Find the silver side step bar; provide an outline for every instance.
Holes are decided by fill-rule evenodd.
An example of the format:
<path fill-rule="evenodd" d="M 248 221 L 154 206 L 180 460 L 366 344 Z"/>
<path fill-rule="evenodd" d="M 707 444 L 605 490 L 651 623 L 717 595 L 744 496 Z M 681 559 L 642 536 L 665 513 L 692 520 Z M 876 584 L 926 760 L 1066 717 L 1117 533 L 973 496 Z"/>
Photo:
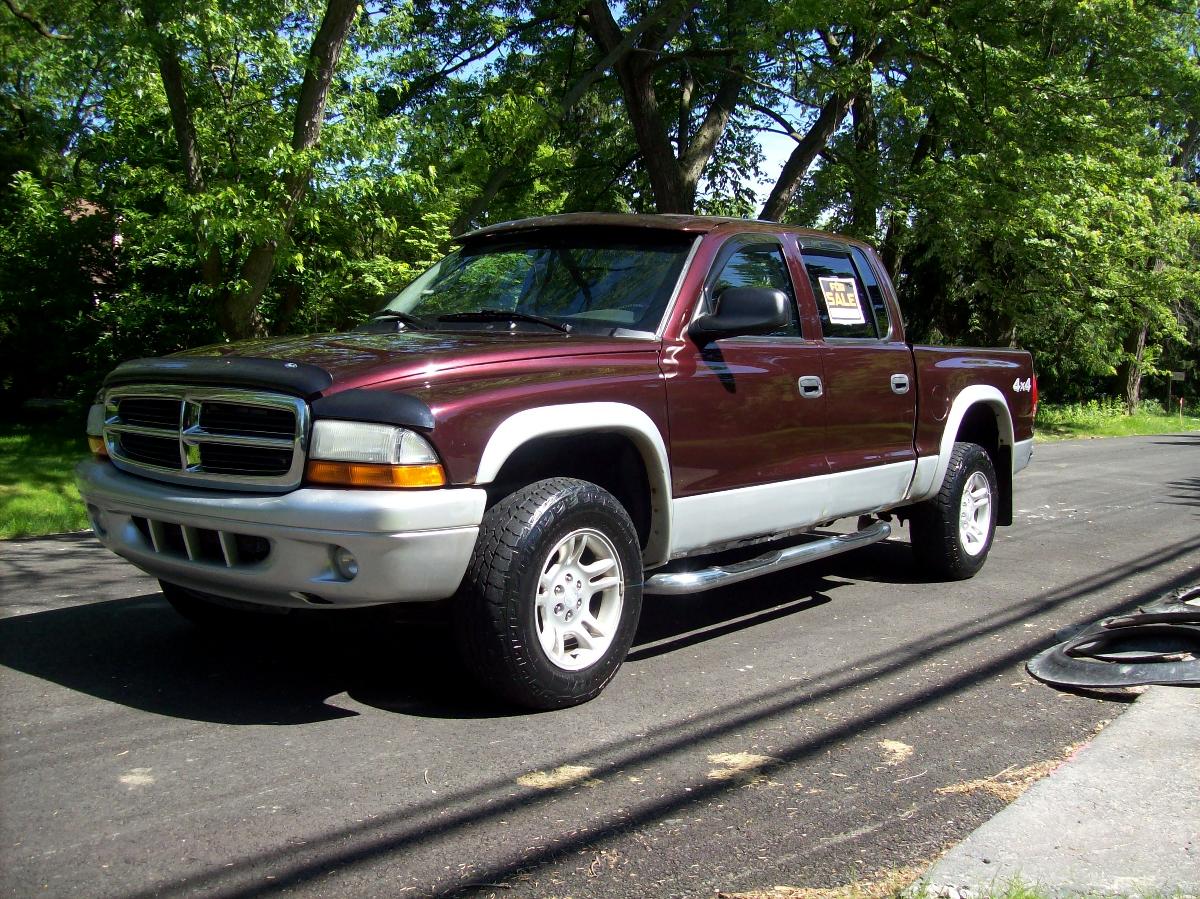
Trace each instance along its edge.
<path fill-rule="evenodd" d="M 887 522 L 879 521 L 864 529 L 850 534 L 828 537 L 773 551 L 746 561 L 724 565 L 718 565 L 694 571 L 656 574 L 646 580 L 643 589 L 644 594 L 679 595 L 704 591 L 740 582 L 765 574 L 821 559 L 884 540 L 891 534 L 891 526 Z"/>

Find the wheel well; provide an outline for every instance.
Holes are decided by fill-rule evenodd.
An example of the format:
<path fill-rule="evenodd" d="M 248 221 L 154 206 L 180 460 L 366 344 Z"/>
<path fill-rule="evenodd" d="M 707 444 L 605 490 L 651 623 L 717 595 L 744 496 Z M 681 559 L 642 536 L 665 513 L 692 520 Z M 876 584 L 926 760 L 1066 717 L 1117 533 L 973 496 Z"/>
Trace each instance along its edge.
<path fill-rule="evenodd" d="M 997 524 L 1006 526 L 1012 524 L 1012 448 L 1001 443 L 997 413 L 991 406 L 984 403 L 976 403 L 967 412 L 960 423 L 955 442 L 971 442 L 983 447 L 991 459 L 997 476 L 999 497 Z"/>
<path fill-rule="evenodd" d="M 523 444 L 509 456 L 492 482 L 486 486 L 489 507 L 527 484 L 550 477 L 570 477 L 595 483 L 611 493 L 627 511 L 637 531 L 641 545 L 645 549 L 650 535 L 652 519 L 649 482 L 643 458 L 631 439 L 619 433 L 588 433 L 536 438 Z"/>

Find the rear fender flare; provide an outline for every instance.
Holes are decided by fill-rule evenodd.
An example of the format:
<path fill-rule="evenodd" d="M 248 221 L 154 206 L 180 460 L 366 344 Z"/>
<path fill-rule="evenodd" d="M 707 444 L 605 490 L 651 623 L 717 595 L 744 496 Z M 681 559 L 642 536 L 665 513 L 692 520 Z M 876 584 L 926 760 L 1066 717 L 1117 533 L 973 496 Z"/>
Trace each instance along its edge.
<path fill-rule="evenodd" d="M 977 405 L 986 406 L 996 417 L 999 445 L 1011 449 L 1014 443 L 1014 429 L 1008 406 L 1002 393 L 995 387 L 988 385 L 972 385 L 963 389 L 955 398 L 951 406 L 942 435 L 936 464 L 929 482 L 922 483 L 920 464 L 914 478 L 913 491 L 909 501 L 916 502 L 926 500 L 936 495 L 940 491 L 948 469 L 951 455 L 963 421 L 969 411 Z M 1013 453 L 1008 454 L 1011 466 Z"/>
<path fill-rule="evenodd" d="M 670 470 L 666 446 L 659 428 L 643 410 L 628 404 L 612 402 L 594 402 L 555 405 L 523 410 L 503 420 L 490 437 L 481 456 L 475 479 L 476 484 L 483 485 L 493 481 L 513 452 L 528 441 L 542 437 L 589 433 L 618 433 L 630 438 L 641 455 L 650 489 L 651 527 L 644 554 L 644 565 L 651 566 L 665 563 L 669 557 L 671 522 L 671 499 Z"/>

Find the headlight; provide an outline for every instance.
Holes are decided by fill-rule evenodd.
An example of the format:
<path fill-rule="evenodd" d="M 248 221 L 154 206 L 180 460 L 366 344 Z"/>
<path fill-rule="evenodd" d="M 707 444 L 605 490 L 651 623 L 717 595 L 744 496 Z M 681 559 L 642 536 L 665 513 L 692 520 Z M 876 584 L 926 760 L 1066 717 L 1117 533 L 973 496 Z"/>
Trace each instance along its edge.
<path fill-rule="evenodd" d="M 432 446 L 420 435 L 410 430 L 386 425 L 334 420 L 319 420 L 314 423 L 306 475 L 309 483 L 369 487 L 431 487 L 445 485 L 445 473 Z"/>
<path fill-rule="evenodd" d="M 86 431 L 90 451 L 98 458 L 107 458 L 108 454 L 103 435 L 103 427 L 105 420 L 105 406 L 101 403 L 96 403 L 89 408 Z"/>
<path fill-rule="evenodd" d="M 425 439 L 413 431 L 385 425 L 333 420 L 319 420 L 314 423 L 310 457 L 324 460 L 398 465 L 405 464 L 436 464 L 438 460 L 434 451 Z"/>

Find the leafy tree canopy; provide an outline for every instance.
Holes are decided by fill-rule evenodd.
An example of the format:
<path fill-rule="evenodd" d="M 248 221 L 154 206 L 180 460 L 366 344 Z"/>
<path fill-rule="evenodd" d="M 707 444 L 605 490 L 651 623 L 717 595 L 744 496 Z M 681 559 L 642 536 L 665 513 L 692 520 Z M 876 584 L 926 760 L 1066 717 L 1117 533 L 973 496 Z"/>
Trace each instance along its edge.
<path fill-rule="evenodd" d="M 1115 392 L 1136 403 L 1145 376 L 1197 363 L 1200 115 L 1199 27 L 1195 5 L 1119 0 L 853 0 L 840 4 L 754 0 L 523 0 L 440 2 L 297 0 L 5 0 L 0 18 L 0 389 L 19 397 L 85 393 L 116 360 L 246 335 L 344 328 L 380 305 L 446 249 L 452 234 L 505 218 L 572 210 L 700 212 L 777 219 L 847 232 L 876 242 L 893 272 L 914 339 L 1023 345 L 1034 351 L 1045 394 L 1068 398 Z"/>

